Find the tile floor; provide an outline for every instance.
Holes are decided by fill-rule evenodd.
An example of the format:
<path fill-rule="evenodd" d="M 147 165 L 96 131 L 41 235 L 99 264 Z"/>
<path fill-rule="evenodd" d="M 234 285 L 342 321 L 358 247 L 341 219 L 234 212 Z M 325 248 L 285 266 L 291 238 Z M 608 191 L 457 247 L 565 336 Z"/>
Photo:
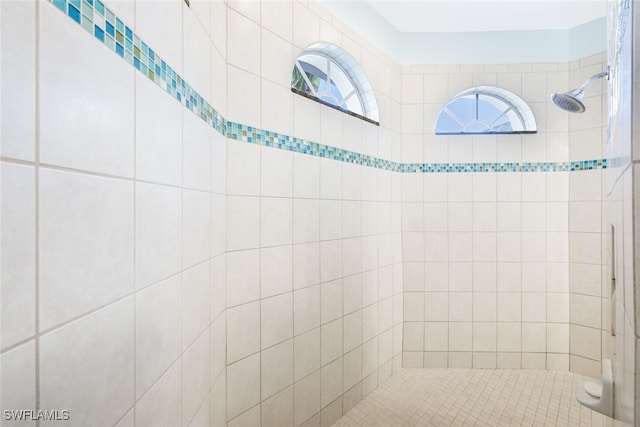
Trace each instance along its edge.
<path fill-rule="evenodd" d="M 557 426 L 568 427 L 611 426 L 612 420 L 580 405 L 574 398 L 575 384 L 584 378 L 579 375 L 562 371 L 492 369 L 403 369 L 366 397 L 335 423 L 335 427 L 352 426 L 471 426 Z"/>

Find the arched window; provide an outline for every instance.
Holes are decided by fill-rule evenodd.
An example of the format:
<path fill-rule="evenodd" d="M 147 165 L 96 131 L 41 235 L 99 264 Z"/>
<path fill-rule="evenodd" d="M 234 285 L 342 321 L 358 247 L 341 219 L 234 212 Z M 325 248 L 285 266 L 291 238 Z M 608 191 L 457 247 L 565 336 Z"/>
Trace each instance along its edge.
<path fill-rule="evenodd" d="M 435 133 L 440 135 L 461 134 L 497 134 L 520 133 L 537 133 L 537 128 L 534 116 L 528 105 L 518 96 L 504 89 L 490 86 L 478 86 L 461 92 L 448 102 L 441 111 L 436 122 Z"/>
<path fill-rule="evenodd" d="M 327 43 L 317 43 L 310 46 L 301 53 L 296 60 L 293 69 L 291 81 L 291 88 L 293 92 L 356 116 L 377 125 L 379 121 L 379 113 L 372 87 L 365 75 L 364 71 L 354 58 L 341 48 Z"/>

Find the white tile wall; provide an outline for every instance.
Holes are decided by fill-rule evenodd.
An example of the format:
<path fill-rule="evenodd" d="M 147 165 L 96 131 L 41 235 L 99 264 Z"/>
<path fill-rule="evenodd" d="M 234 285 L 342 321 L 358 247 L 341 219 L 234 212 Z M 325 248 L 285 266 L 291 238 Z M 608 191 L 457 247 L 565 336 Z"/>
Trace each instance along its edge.
<path fill-rule="evenodd" d="M 293 203 L 291 199 L 287 198 L 262 198 L 260 208 L 261 221 L 260 226 L 260 243 L 262 247 L 266 247 L 292 244 Z"/>
<path fill-rule="evenodd" d="M 3 368 L 3 375 L 1 387 L 3 399 L 3 406 L 6 408 L 35 408 L 36 404 L 36 356 L 35 341 L 31 340 L 2 354 L 0 358 Z M 30 422 L 25 420 L 22 425 L 36 426 L 36 421 Z"/>
<path fill-rule="evenodd" d="M 262 425 L 275 427 L 280 426 L 289 426 L 293 425 L 293 388 L 290 387 L 280 393 L 265 401 L 262 405 Z"/>
<path fill-rule="evenodd" d="M 182 74 L 182 60 L 183 44 L 182 40 L 183 20 L 183 3 L 178 0 L 172 0 L 159 5 L 154 2 L 142 2 L 136 3 L 136 31 L 140 36 L 144 40 L 151 46 L 155 46 L 155 51 L 170 64 L 177 64 L 172 66 L 178 74 Z"/>
<path fill-rule="evenodd" d="M 183 190 L 183 213 L 182 217 L 183 223 L 182 229 L 183 235 L 183 247 L 182 260 L 183 268 L 189 268 L 210 258 L 211 254 L 211 194 L 206 192 Z"/>
<path fill-rule="evenodd" d="M 183 162 L 183 187 L 206 191 L 210 191 L 211 179 L 211 131 L 205 123 L 189 111 L 183 111 L 183 142 L 182 146 L 183 152 L 182 156 Z"/>
<path fill-rule="evenodd" d="M 134 69 L 123 61 L 117 61 L 109 50 L 96 48 L 95 41 L 79 26 L 70 24 L 69 19 L 53 7 L 42 7 L 40 19 L 41 31 L 56 37 L 43 37 L 40 51 L 39 96 L 39 109 L 47 114 L 41 114 L 40 125 L 40 159 L 42 163 L 132 178 L 134 169 Z M 68 49 L 71 44 L 76 49 Z"/>
<path fill-rule="evenodd" d="M 203 333 L 189 348 L 185 350 L 182 360 L 182 421 L 183 425 L 190 425 L 202 403 L 206 398 L 210 387 L 209 380 L 209 334 Z"/>
<path fill-rule="evenodd" d="M 317 370 L 312 374 L 295 383 L 294 388 L 294 421 L 295 425 L 300 425 L 311 418 L 320 411 L 321 375 L 321 371 Z"/>
<path fill-rule="evenodd" d="M 184 72 L 183 76 L 190 84 L 195 89 L 202 94 L 207 94 L 211 93 L 211 76 L 210 59 L 211 49 L 204 49 L 201 47 L 209 45 L 210 41 L 209 34 L 209 29 L 207 24 L 210 19 L 210 11 L 205 11 L 210 3 L 202 1 L 196 1 L 193 8 L 183 7 L 183 47 L 182 51 Z"/>
<path fill-rule="evenodd" d="M 147 427 L 151 427 L 160 423 L 171 423 L 174 425 L 181 423 L 181 393 L 180 395 L 182 377 L 181 370 L 181 363 L 178 361 L 171 366 L 145 395 L 140 400 L 136 406 L 135 417 L 135 425 Z"/>
<path fill-rule="evenodd" d="M 141 180 L 170 185 L 180 185 L 182 181 L 182 141 L 181 137 L 182 119 L 181 107 L 178 102 L 157 89 L 156 85 L 143 76 L 137 75 L 136 80 L 136 178 Z"/>
<path fill-rule="evenodd" d="M 252 426 L 256 426 L 260 424 L 260 406 L 256 406 L 241 415 L 226 424 L 229 426 L 236 427 L 241 427 L 247 425 Z"/>
<path fill-rule="evenodd" d="M 232 9 L 228 9 L 227 15 L 228 27 L 227 44 L 228 42 L 228 54 L 227 58 L 229 63 L 235 66 L 254 73 L 260 69 L 260 26 L 245 16 Z M 256 10 L 250 2 L 237 2 L 237 4 L 247 3 L 247 10 Z"/>
<path fill-rule="evenodd" d="M 0 148 L 3 156 L 30 161 L 35 160 L 36 108 L 35 96 L 36 84 L 35 64 L 36 34 L 36 3 L 32 2 L 22 4 L 15 2 L 3 2 L 1 12 L 1 39 L 2 55 L 1 64 L 4 71 L 0 81 L 2 90 L 1 101 L 3 105 L 10 105 L 10 108 L 4 108 L 1 120 L 1 137 L 2 141 Z"/>
<path fill-rule="evenodd" d="M 272 347 L 262 353 L 262 399 L 265 400 L 270 397 L 293 384 L 293 340 L 289 340 Z"/>
<path fill-rule="evenodd" d="M 247 144 L 244 144 L 234 141 L 228 144 L 227 151 L 227 190 L 229 194 L 238 195 L 245 195 L 260 196 L 260 150 Z"/>
<path fill-rule="evenodd" d="M 37 334 L 39 347 L 28 341 L 3 353 L 1 359 L 23 377 L 22 388 L 12 386 L 16 406 L 35 409 L 35 398 L 48 407 L 69 408 L 77 424 L 132 425 L 208 425 L 226 421 L 225 384 L 226 344 L 226 142 L 178 103 L 96 42 L 47 2 L 14 8 L 2 4 L 3 32 L 14 24 L 20 26 L 22 41 L 35 37 L 35 23 L 44 37 L 39 53 L 40 73 L 29 78 L 41 88 L 38 108 L 41 113 L 37 154 L 33 120 L 36 104 L 29 84 L 22 85 L 23 96 L 12 103 L 24 118 L 3 129 L 3 192 L 3 230 L 9 225 L 12 232 L 3 233 L 3 266 L 2 289 L 3 310 L 3 350 Z M 212 90 L 209 53 L 221 54 L 209 44 L 211 8 L 198 3 L 196 16 L 179 1 L 162 4 L 108 4 L 179 73 L 184 75 L 203 95 L 218 94 L 221 80 L 226 93 L 226 73 L 214 72 Z M 17 62 L 11 38 L 3 37 L 3 66 Z M 3 87 L 17 87 L 17 76 L 3 72 Z M 9 67 L 28 79 L 29 72 L 16 65 Z M 35 325 L 35 299 L 40 300 L 39 323 Z M 39 165 L 17 164 L 15 160 L 31 162 L 39 157 Z M 22 140 L 18 151 L 14 147 L 17 136 Z M 40 374 L 36 388 L 36 359 Z M 40 21 L 34 20 L 36 6 L 39 10 Z M 157 17 L 147 19 L 157 6 Z M 208 378 L 210 366 L 216 378 Z M 29 56 L 28 45 L 20 52 Z M 225 112 L 226 105 L 215 106 Z M 40 286 L 35 286 L 36 271 Z M 185 27 L 183 52 L 183 18 Z"/>
<path fill-rule="evenodd" d="M 182 284 L 181 277 L 178 275 L 143 290 L 136 299 L 136 321 L 135 340 L 136 362 L 136 397 L 140 398 L 180 356 L 182 348 L 181 338 L 182 330 L 182 320 L 181 293 Z"/>
<path fill-rule="evenodd" d="M 71 323 L 64 327 L 43 335 L 40 339 L 40 401 L 43 408 L 66 408 L 73 414 L 78 423 L 89 424 L 113 425 L 134 404 L 134 297 L 129 297 Z M 68 381 L 72 376 L 75 381 Z"/>
<path fill-rule="evenodd" d="M 294 334 L 297 335 L 317 327 L 320 326 L 320 286 L 313 286 L 294 292 Z"/>
<path fill-rule="evenodd" d="M 227 249 L 231 251 L 256 248 L 260 247 L 260 199 L 256 197 L 232 196 L 227 197 Z"/>
<path fill-rule="evenodd" d="M 261 127 L 260 98 L 260 86 L 261 82 L 259 77 L 235 66 L 230 65 L 227 67 L 228 89 L 228 115 L 236 121 L 251 126 Z"/>
<path fill-rule="evenodd" d="M 183 316 L 183 329 L 182 333 L 183 341 L 183 350 L 192 344 L 194 340 L 204 332 L 209 324 L 210 300 L 210 279 L 211 275 L 210 262 L 206 261 L 190 269 L 183 272 L 182 277 L 183 290 L 182 294 Z"/>
<path fill-rule="evenodd" d="M 136 289 L 140 289 L 179 272 L 182 264 L 182 191 L 178 188 L 142 183 L 136 183 L 135 211 L 136 217 L 135 225 L 136 253 Z"/>
<path fill-rule="evenodd" d="M 39 245 L 41 322 L 35 326 L 33 310 L 3 312 L 3 325 L 21 323 L 14 336 L 3 335 L 3 349 L 47 328 L 55 328 L 40 337 L 40 401 L 77 409 L 81 421 L 92 411 L 108 424 L 171 425 L 330 424 L 401 366 L 590 368 L 601 355 L 601 267 L 601 173 L 397 174 L 224 139 L 106 50 L 94 49 L 93 40 L 47 3 L 41 4 L 41 30 L 56 35 L 41 41 L 40 110 L 52 113 L 41 116 L 39 151 L 41 166 L 37 185 L 34 165 L 3 164 L 3 181 L 22 183 L 1 196 L 19 205 L 20 216 L 32 224 L 3 237 L 3 248 L 21 238 Z M 164 4 L 137 2 L 134 12 L 118 6 L 124 16 L 136 16 L 135 30 L 222 113 L 232 120 L 370 154 L 409 162 L 506 161 L 556 161 L 596 155 L 602 139 L 600 115 L 578 120 L 548 108 L 547 91 L 568 85 L 571 73 L 556 65 L 537 72 L 531 67 L 506 67 L 498 74 L 493 67 L 409 67 L 404 74 L 316 5 L 293 2 L 194 3 L 191 9 L 176 1 Z M 294 54 L 320 38 L 334 40 L 361 61 L 378 92 L 383 124 L 380 129 L 288 93 L 289 68 Z M 431 128 L 441 104 L 460 90 L 477 83 L 499 84 L 524 96 L 539 117 L 540 132 L 536 136 L 486 138 L 434 137 Z M 12 281 L 2 280 L 3 303 L 9 297 L 13 307 L 34 306 L 35 247 L 26 243 L 11 265 Z M 30 96 L 24 96 L 24 121 L 3 128 L 3 157 L 32 161 Z M 72 368 L 87 372 L 78 388 L 59 387 L 61 374 Z M 2 18 L 20 13 L 26 41 L 31 14 L 2 5 Z M 2 354 L 3 362 L 34 351 L 27 343 Z M 95 411 L 95 390 L 104 390 L 104 383 L 115 393 Z M 19 57 L 3 36 L 3 66 Z M 72 38 L 90 56 L 66 49 Z M 3 212 L 3 230 L 17 221 Z M 32 373 L 27 355 L 18 370 Z M 39 194 L 38 224 L 34 215 L 35 194 Z M 9 73 L 2 82 L 24 77 Z M 27 142 L 15 145 L 15 134 Z M 17 286 L 29 290 L 15 295 Z"/>
<path fill-rule="evenodd" d="M 43 169 L 40 172 L 40 308 L 40 327 L 45 330 L 87 312 L 110 303 L 133 291 L 134 267 L 134 212 L 133 208 L 134 190 L 132 182 L 128 181 Z"/>
<path fill-rule="evenodd" d="M 35 168 L 31 166 L 16 165 L 3 162 L 0 164 L 3 185 L 0 191 L 2 236 L 1 247 L 3 256 L 1 261 L 2 269 L 1 278 L 2 312 L 2 339 L 0 345 L 4 349 L 34 335 L 36 331 L 36 317 L 34 312 L 36 293 L 36 263 Z"/>
<path fill-rule="evenodd" d="M 576 321 L 598 330 L 601 326 L 600 302 L 602 221 L 600 171 L 570 172 L 425 174 L 422 184 L 416 183 L 412 174 L 402 175 L 402 228 L 405 322 L 449 322 L 457 334 L 448 336 L 455 348 L 432 346 L 425 340 L 424 366 L 447 366 L 438 351 L 456 351 L 448 360 L 456 366 L 492 367 L 498 365 L 521 367 L 568 366 L 570 348 L 559 344 L 569 333 L 568 326 Z M 403 72 L 402 162 L 465 162 L 534 162 L 594 159 L 602 157 L 602 120 L 571 118 L 549 103 L 548 91 L 569 90 L 569 80 L 577 73 L 589 73 L 578 67 L 574 72 L 562 64 L 547 64 L 543 67 L 524 66 L 496 67 L 487 66 L 465 67 L 406 68 Z M 432 126 L 443 103 L 461 90 L 480 83 L 502 86 L 522 96 L 534 110 L 538 124 L 537 135 L 486 137 L 440 137 L 433 134 Z M 419 341 L 417 323 L 405 329 L 405 361 L 413 366 L 421 363 L 413 351 Z M 539 345 L 522 349 L 521 338 L 523 325 L 542 338 Z M 456 322 L 471 322 L 472 348 L 455 339 L 463 327 Z M 410 113 L 421 106 L 424 113 L 424 132 L 414 131 Z M 496 350 L 487 328 L 495 321 L 499 321 L 497 342 L 499 358 L 483 352 Z M 416 292 L 425 292 L 423 317 L 414 298 Z M 593 304 L 577 309 L 578 299 L 593 294 Z M 549 329 L 549 349 L 544 346 L 547 321 Z M 547 359 L 537 356 L 537 351 L 555 353 Z M 446 140 L 446 149 L 438 149 L 437 139 Z M 569 283 L 578 298 L 569 298 Z M 422 81 L 416 77 L 416 70 L 422 72 Z M 416 88 L 423 92 L 419 96 L 412 92 Z M 434 272 L 432 266 L 445 265 Z M 600 115 L 600 106 L 594 108 Z"/>
<path fill-rule="evenodd" d="M 281 17 L 271 16 L 276 8 L 280 8 L 286 10 L 288 5 L 288 12 L 291 13 L 291 4 L 284 2 L 277 4 L 262 4 L 263 15 L 270 15 L 268 19 L 263 21 L 263 27 L 261 33 L 261 47 L 262 53 L 261 71 L 264 78 L 279 85 L 282 89 L 286 88 L 287 92 L 290 92 L 289 88 L 290 82 L 290 68 L 293 63 L 293 47 L 290 41 L 292 36 L 284 36 L 282 33 L 287 24 L 279 23 L 277 27 L 266 28 L 267 21 L 273 19 L 281 19 Z M 282 122 L 291 124 L 291 120 L 278 120 Z M 290 103 L 292 103 L 292 98 L 288 98 Z M 287 25 L 291 26 L 291 21 Z"/>
<path fill-rule="evenodd" d="M 227 417 L 231 420 L 260 402 L 260 355 L 256 354 L 252 356 L 228 366 L 227 369 Z"/>
<path fill-rule="evenodd" d="M 261 346 L 263 349 L 293 337 L 293 296 L 291 292 L 278 296 L 262 300 L 261 305 Z"/>
<path fill-rule="evenodd" d="M 228 81 L 227 76 L 227 70 L 225 57 L 226 53 L 226 9 L 223 2 L 217 1 L 211 2 L 212 16 L 212 20 L 216 22 L 212 31 L 214 39 L 211 48 L 211 64 L 212 74 L 215 73 L 211 83 L 211 105 L 215 105 L 219 112 L 225 117 L 228 111 L 227 104 L 227 85 Z M 215 37 L 223 39 L 219 41 Z M 216 45 L 220 42 L 221 46 Z"/>

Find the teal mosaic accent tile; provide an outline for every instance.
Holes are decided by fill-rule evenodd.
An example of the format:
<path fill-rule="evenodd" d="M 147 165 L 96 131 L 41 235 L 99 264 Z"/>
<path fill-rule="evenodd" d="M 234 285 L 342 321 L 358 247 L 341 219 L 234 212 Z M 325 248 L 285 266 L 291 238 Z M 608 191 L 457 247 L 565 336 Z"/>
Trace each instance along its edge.
<path fill-rule="evenodd" d="M 401 163 L 314 142 L 225 120 L 199 93 L 186 82 L 118 17 L 99 0 L 48 0 L 57 8 L 66 14 L 102 43 L 181 103 L 218 132 L 230 139 L 368 167 L 403 173 L 459 173 L 482 172 L 562 172 L 607 169 L 608 159 L 591 160 L 572 162 L 510 163 Z"/>
<path fill-rule="evenodd" d="M 604 169 L 607 169 L 607 159 L 600 159 L 596 160 L 592 160 L 568 162 L 543 162 L 533 163 L 529 162 L 515 163 L 444 163 L 400 164 L 399 172 L 408 173 L 466 173 L 489 172 L 517 172 L 521 173 L 532 172 L 565 172 Z"/>
<path fill-rule="evenodd" d="M 53 5 L 62 11 L 62 12 L 66 13 L 66 4 L 65 0 L 51 0 Z"/>
<path fill-rule="evenodd" d="M 105 10 L 105 8 L 103 4 L 100 0 L 95 0 L 95 8 L 98 13 L 103 16 L 104 16 Z"/>

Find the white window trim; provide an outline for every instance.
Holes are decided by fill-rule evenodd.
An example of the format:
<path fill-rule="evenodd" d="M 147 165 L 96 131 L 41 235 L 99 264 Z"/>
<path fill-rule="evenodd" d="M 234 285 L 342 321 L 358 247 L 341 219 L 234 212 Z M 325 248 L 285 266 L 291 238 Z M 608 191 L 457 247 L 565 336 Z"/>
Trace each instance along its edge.
<path fill-rule="evenodd" d="M 374 92 L 372 87 L 361 65 L 348 53 L 339 47 L 328 43 L 315 43 L 302 51 L 297 57 L 294 65 L 302 75 L 303 79 L 314 94 L 312 94 L 315 99 L 324 104 L 364 119 L 377 125 L 379 124 L 379 111 Z M 321 101 L 315 94 L 315 90 L 302 68 L 299 64 L 298 59 L 303 56 L 310 54 L 321 56 L 332 62 L 342 70 L 353 85 L 354 90 L 344 95 L 345 106 L 348 99 L 355 95 L 362 109 L 363 115 L 351 111 L 345 108 Z M 297 94 L 299 91 L 292 88 Z"/>
<path fill-rule="evenodd" d="M 436 121 L 434 128 L 436 135 L 494 134 L 512 134 L 537 133 L 537 126 L 534 115 L 531 109 L 525 101 L 514 93 L 502 88 L 491 86 L 477 86 L 460 92 L 450 99 L 441 110 Z M 502 117 L 510 111 L 514 112 L 521 122 L 521 130 L 506 132 L 439 132 L 437 128 L 442 114 L 446 113 L 454 120 L 460 124 L 462 128 L 466 127 L 468 123 L 461 123 L 457 116 L 447 108 L 450 104 L 459 98 L 477 94 L 495 98 L 505 103 L 509 107 L 499 116 Z"/>

